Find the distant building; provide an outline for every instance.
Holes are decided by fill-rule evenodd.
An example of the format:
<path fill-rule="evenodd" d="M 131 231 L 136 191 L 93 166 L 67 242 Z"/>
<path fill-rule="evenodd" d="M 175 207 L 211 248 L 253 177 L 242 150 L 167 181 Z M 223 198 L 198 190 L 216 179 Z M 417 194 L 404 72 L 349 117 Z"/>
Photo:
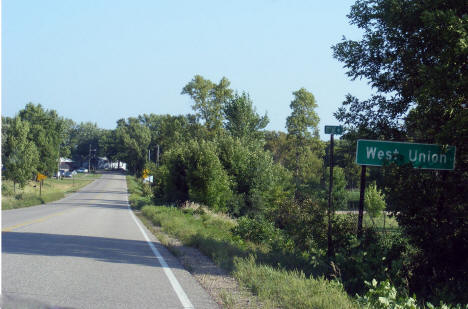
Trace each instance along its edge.
<path fill-rule="evenodd" d="M 60 170 L 68 171 L 73 170 L 77 167 L 77 162 L 74 161 L 68 158 L 60 158 Z"/>
<path fill-rule="evenodd" d="M 112 162 L 106 157 L 98 157 L 98 161 L 97 165 L 98 169 L 121 169 L 126 170 L 126 164 L 127 163 L 118 161 L 116 162 Z"/>

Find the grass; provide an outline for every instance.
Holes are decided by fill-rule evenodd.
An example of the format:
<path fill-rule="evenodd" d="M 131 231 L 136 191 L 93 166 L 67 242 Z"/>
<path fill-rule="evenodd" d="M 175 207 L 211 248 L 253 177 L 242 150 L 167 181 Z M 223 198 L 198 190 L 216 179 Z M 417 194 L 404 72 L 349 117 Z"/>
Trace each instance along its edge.
<path fill-rule="evenodd" d="M 387 214 L 384 213 L 378 217 L 372 220 L 369 215 L 365 212 L 363 219 L 363 225 L 369 227 L 373 227 L 378 231 L 386 231 L 390 232 L 395 231 L 399 229 L 399 226 L 395 216 L 391 216 Z"/>
<path fill-rule="evenodd" d="M 271 307 L 292 308 L 356 308 L 355 304 L 347 294 L 339 283 L 327 280 L 321 277 L 315 278 L 293 269 L 297 267 L 302 267 L 303 260 L 289 252 L 276 251 L 267 245 L 259 245 L 242 239 L 231 232 L 232 228 L 237 225 L 236 221 L 222 214 L 213 213 L 206 208 L 193 204 L 187 204 L 181 208 L 164 206 L 146 205 L 142 207 L 138 204 L 141 200 L 143 191 L 133 177 L 128 177 L 128 187 L 131 194 L 130 202 L 135 209 L 141 207 L 142 214 L 155 225 L 160 226 L 164 232 L 180 240 L 183 244 L 197 248 L 212 259 L 217 265 L 232 273 L 239 282 L 259 297 L 261 301 L 274 305 Z M 226 303 L 230 303 L 228 298 Z"/>
<path fill-rule="evenodd" d="M 2 210 L 21 208 L 48 203 L 64 198 L 66 194 L 74 192 L 78 190 L 101 176 L 98 174 L 78 174 L 73 178 L 65 178 L 61 180 L 50 178 L 45 179 L 42 189 L 42 193 L 40 196 L 40 187 L 38 182 L 30 181 L 22 190 L 17 184 L 16 189 L 16 194 L 14 191 L 13 182 L 8 180 L 2 180 Z"/>

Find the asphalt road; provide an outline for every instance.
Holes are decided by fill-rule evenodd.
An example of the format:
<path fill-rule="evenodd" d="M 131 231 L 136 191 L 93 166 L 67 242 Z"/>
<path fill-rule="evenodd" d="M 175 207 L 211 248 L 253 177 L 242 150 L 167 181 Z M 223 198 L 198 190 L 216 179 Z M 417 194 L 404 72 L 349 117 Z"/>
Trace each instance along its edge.
<path fill-rule="evenodd" d="M 206 292 L 180 264 L 176 258 L 169 253 L 132 213 L 128 207 L 125 176 L 117 174 L 106 174 L 78 192 L 56 202 L 44 205 L 2 212 L 2 308 L 219 308 Z"/>

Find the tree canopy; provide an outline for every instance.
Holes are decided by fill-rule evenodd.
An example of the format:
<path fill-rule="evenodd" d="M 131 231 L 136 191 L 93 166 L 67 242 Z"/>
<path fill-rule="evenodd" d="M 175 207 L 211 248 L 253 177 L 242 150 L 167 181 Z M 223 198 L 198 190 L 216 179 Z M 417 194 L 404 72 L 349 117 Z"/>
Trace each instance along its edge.
<path fill-rule="evenodd" d="M 364 100 L 348 95 L 335 116 L 347 125 L 350 130 L 347 136 L 351 139 L 361 137 L 423 142 L 457 146 L 455 171 L 428 171 L 396 166 L 383 167 L 380 185 L 384 186 L 389 208 L 395 212 L 401 225 L 420 252 L 414 259 L 414 268 L 410 282 L 411 289 L 427 297 L 451 297 L 466 301 L 460 287 L 466 284 L 468 276 L 468 263 L 458 252 L 468 252 L 468 222 L 459 218 L 468 218 L 468 111 L 466 107 L 468 95 L 468 6 L 466 1 L 357 0 L 348 16 L 351 22 L 363 30 L 364 34 L 361 40 L 344 40 L 333 47 L 334 56 L 343 63 L 350 78 L 367 80 L 376 93 Z"/>

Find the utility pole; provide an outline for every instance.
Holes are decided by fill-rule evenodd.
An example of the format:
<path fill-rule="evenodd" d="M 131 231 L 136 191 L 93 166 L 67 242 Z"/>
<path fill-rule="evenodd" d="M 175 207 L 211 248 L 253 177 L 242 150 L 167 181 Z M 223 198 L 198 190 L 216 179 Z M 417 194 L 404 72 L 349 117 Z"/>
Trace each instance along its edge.
<path fill-rule="evenodd" d="M 159 167 L 159 162 L 160 150 L 159 143 L 157 146 L 156 162 L 156 166 Z"/>
<path fill-rule="evenodd" d="M 332 204 L 332 199 L 333 177 L 333 163 L 334 141 L 334 135 L 332 132 L 330 140 L 330 151 L 329 155 L 330 161 L 329 190 L 328 199 L 328 243 L 327 255 L 329 258 L 333 256 L 334 256 L 334 251 L 332 237 L 332 217 L 334 214 L 334 212 Z"/>
<path fill-rule="evenodd" d="M 328 230 L 327 235 L 328 239 L 327 256 L 330 259 L 335 256 L 332 234 L 332 220 L 335 214 L 333 206 L 332 198 L 333 184 L 333 163 L 334 141 L 334 134 L 342 135 L 343 130 L 343 126 L 331 126 L 325 125 L 325 134 L 331 134 L 330 141 L 330 149 L 329 153 L 330 163 L 329 187 L 328 198 L 328 209 L 327 213 L 328 217 Z"/>
<path fill-rule="evenodd" d="M 88 163 L 88 172 L 91 172 L 91 167 L 90 163 L 91 155 L 91 144 L 89 144 L 89 148 Z"/>

